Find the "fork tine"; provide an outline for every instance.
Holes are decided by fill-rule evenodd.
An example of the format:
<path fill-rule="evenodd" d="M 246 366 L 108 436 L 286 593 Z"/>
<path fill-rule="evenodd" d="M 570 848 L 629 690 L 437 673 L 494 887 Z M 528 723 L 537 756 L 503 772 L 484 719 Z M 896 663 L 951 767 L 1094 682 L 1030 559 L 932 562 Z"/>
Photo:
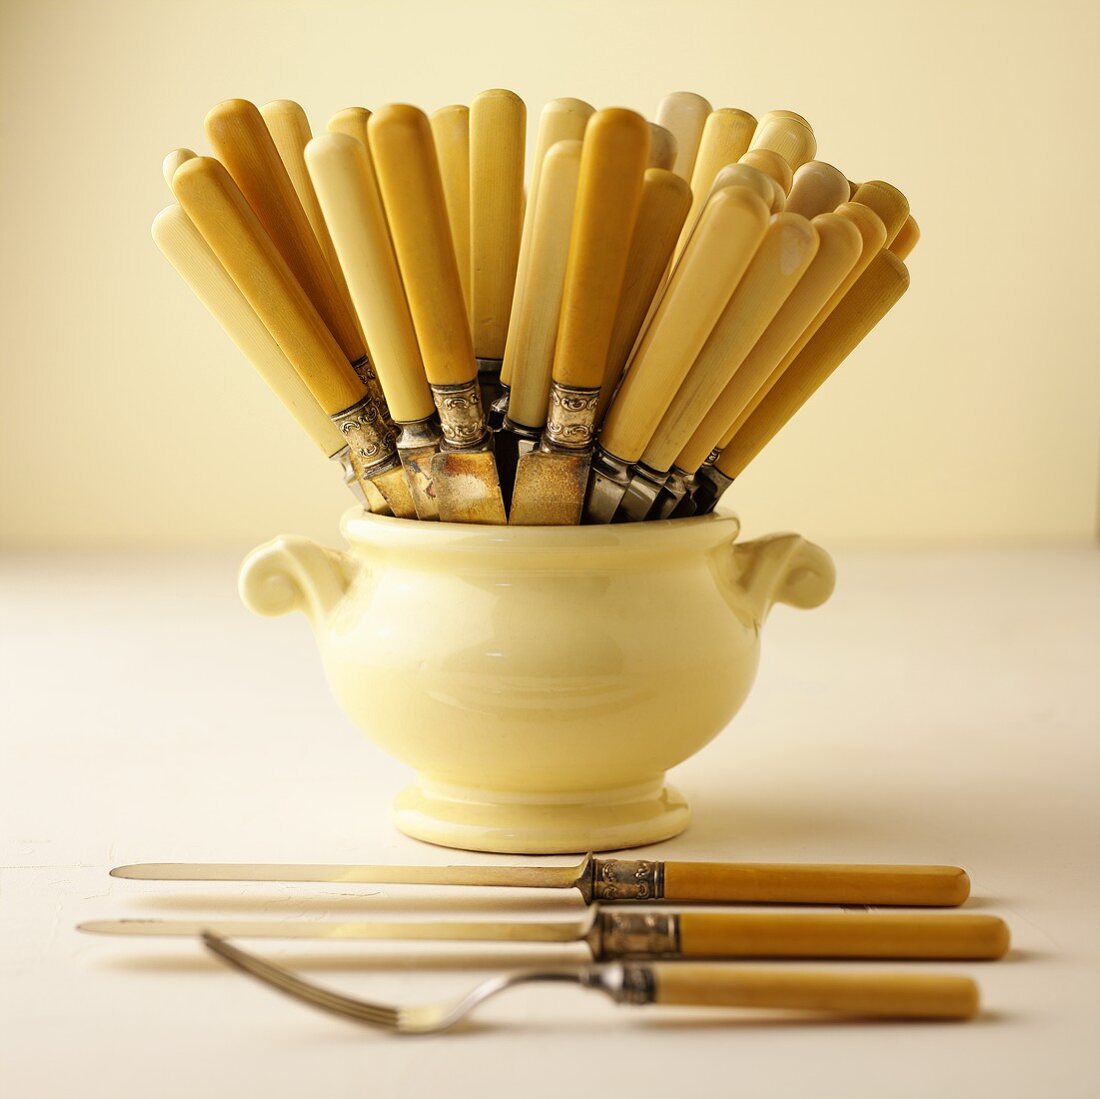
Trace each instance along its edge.
<path fill-rule="evenodd" d="M 399 1012 L 390 1006 L 354 999 L 309 983 L 275 964 L 241 950 L 210 932 L 202 932 L 202 941 L 209 950 L 232 966 L 284 993 L 328 1011 L 388 1029 L 397 1029 L 399 1025 Z"/>

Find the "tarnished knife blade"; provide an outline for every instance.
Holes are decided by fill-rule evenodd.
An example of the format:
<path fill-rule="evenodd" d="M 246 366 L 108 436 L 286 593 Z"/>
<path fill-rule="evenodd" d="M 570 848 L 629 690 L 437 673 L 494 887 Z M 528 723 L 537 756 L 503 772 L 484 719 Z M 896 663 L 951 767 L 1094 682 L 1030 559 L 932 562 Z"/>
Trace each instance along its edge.
<path fill-rule="evenodd" d="M 113 877 L 143 880 L 360 883 L 551 888 L 575 888 L 589 867 L 590 860 L 586 858 L 579 863 L 562 866 L 507 866 L 483 865 L 424 866 L 325 864 L 145 863 L 118 866 L 110 871 Z"/>
<path fill-rule="evenodd" d="M 510 522 L 514 525 L 577 525 L 580 521 L 591 462 L 591 453 L 567 454 L 553 452 L 533 451 L 518 458 Z"/>
<path fill-rule="evenodd" d="M 503 525 L 508 521 L 504 505 L 501 485 L 493 453 L 488 450 L 473 451 L 442 451 L 433 458 L 431 467 L 433 485 L 441 519 L 450 522 Z"/>

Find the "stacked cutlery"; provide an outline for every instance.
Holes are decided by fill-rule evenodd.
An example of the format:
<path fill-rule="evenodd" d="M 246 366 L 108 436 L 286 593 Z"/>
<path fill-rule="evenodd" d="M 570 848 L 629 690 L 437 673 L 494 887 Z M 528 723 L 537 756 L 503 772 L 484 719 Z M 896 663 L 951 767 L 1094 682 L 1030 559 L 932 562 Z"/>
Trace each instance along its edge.
<path fill-rule="evenodd" d="M 345 479 L 369 511 L 404 518 L 482 524 L 565 525 L 675 518 L 704 514 L 907 290 L 905 261 L 920 237 L 905 194 L 884 180 L 851 183 L 845 171 L 817 158 L 818 141 L 808 120 L 785 109 L 754 115 L 680 91 L 663 98 L 652 122 L 623 107 L 597 109 L 579 99 L 555 99 L 541 111 L 524 192 L 527 110 L 515 92 L 495 88 L 429 116 L 413 105 L 345 108 L 315 138 L 303 108 L 288 99 L 257 106 L 239 98 L 217 105 L 205 119 L 213 158 L 178 148 L 162 165 L 177 202 L 154 219 L 155 241 L 323 452 L 341 465 Z"/>

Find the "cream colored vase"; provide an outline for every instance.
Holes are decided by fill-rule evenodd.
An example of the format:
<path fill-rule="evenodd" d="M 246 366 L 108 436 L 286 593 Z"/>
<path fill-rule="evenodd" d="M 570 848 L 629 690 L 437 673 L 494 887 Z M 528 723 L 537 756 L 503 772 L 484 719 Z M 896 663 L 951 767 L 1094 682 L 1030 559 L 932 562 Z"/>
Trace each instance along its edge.
<path fill-rule="evenodd" d="M 738 520 L 724 513 L 682 520 L 580 527 L 489 527 L 396 520 L 352 510 L 342 520 L 349 551 L 330 550 L 302 537 L 282 536 L 251 552 L 241 569 L 240 592 L 247 607 L 264 616 L 302 610 L 312 622 L 330 685 L 341 705 L 371 739 L 417 772 L 417 781 L 395 801 L 395 823 L 404 833 L 433 843 L 481 851 L 543 853 L 616 849 L 663 840 L 684 830 L 690 814 L 682 795 L 664 782 L 665 772 L 703 747 L 724 728 L 742 704 L 756 675 L 759 630 L 773 602 L 813 608 L 829 597 L 835 578 L 826 552 L 795 535 L 776 535 L 738 545 Z"/>

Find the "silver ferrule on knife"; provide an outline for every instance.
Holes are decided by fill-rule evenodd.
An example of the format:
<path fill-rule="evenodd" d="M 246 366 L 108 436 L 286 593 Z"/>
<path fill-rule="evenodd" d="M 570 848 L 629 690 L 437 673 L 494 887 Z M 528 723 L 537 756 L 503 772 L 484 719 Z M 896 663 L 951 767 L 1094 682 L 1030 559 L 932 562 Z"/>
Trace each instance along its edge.
<path fill-rule="evenodd" d="M 338 464 L 341 470 L 344 482 L 360 503 L 369 508 L 369 505 L 365 491 L 358 478 L 350 456 L 350 446 L 346 445 L 330 456 L 330 460 Z"/>
<path fill-rule="evenodd" d="M 586 387 L 568 386 L 554 380 L 551 385 L 547 410 L 547 420 L 542 435 L 541 449 L 548 452 L 577 453 L 591 450 L 595 436 L 595 418 L 600 392 L 599 387 Z"/>
<path fill-rule="evenodd" d="M 350 364 L 366 388 L 374 403 L 380 411 L 383 421 L 395 441 L 398 433 L 397 427 L 390 415 L 388 405 L 380 381 L 374 368 L 367 355 L 365 354 Z"/>
<path fill-rule="evenodd" d="M 372 478 L 399 466 L 399 461 L 393 439 L 373 397 L 368 393 L 360 401 L 330 418 L 348 441 L 349 459 L 358 479 Z"/>
<path fill-rule="evenodd" d="M 653 470 L 640 461 L 633 468 L 633 473 L 629 484 L 622 498 L 616 518 L 623 521 L 641 521 L 646 519 L 653 507 L 668 477 L 668 471 Z"/>
<path fill-rule="evenodd" d="M 477 357 L 478 379 L 484 409 L 489 412 L 502 395 L 503 386 L 500 380 L 503 359 Z"/>
<path fill-rule="evenodd" d="M 430 385 L 437 409 L 443 438 L 440 450 L 482 450 L 488 448 L 490 437 L 478 383 L 475 379 L 467 383 Z"/>
<path fill-rule="evenodd" d="M 610 523 L 630 482 L 630 463 L 620 459 L 597 445 L 593 455 L 589 487 L 585 504 L 585 520 L 594 523 Z"/>
<path fill-rule="evenodd" d="M 693 494 L 693 498 L 696 505 L 696 514 L 707 514 L 713 511 L 723 494 L 733 483 L 733 479 L 724 474 L 712 463 L 701 467 L 696 476 L 695 488 Z"/>
<path fill-rule="evenodd" d="M 508 408 L 511 387 L 507 384 L 500 382 L 499 386 L 500 390 L 499 395 L 490 403 L 487 417 L 490 428 L 495 431 L 500 430 L 504 423 Z"/>
<path fill-rule="evenodd" d="M 689 485 L 693 480 L 693 475 L 673 465 L 649 515 L 653 519 L 668 519 L 677 514 L 686 499 Z M 693 506 L 690 513 L 694 513 Z"/>

